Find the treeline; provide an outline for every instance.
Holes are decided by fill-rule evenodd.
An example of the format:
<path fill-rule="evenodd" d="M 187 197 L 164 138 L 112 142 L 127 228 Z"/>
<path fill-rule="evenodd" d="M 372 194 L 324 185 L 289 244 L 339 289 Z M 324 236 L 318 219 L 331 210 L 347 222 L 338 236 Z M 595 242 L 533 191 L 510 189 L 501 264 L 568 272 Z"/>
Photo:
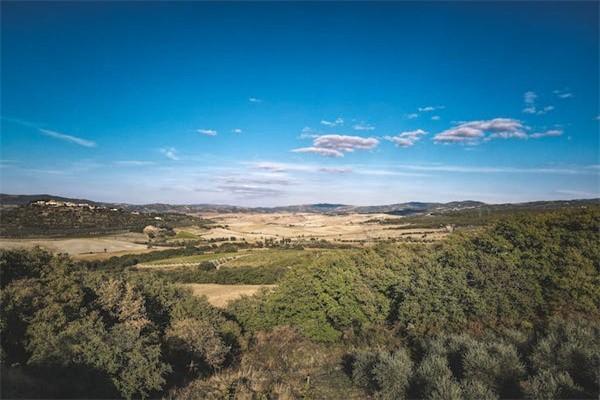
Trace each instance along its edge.
<path fill-rule="evenodd" d="M 520 216 L 526 217 L 538 214 L 543 215 L 549 212 L 561 212 L 561 210 L 569 211 L 578 208 L 584 210 L 588 208 L 595 209 L 600 209 L 600 200 L 577 200 L 573 206 L 568 202 L 550 202 L 526 203 L 523 205 L 486 205 L 473 208 L 454 211 L 433 212 L 428 214 L 409 216 L 399 219 L 404 223 L 410 223 L 411 227 L 420 228 L 437 228 L 452 225 L 459 227 L 474 227 L 488 225 L 509 218 Z"/>
<path fill-rule="evenodd" d="M 115 211 L 105 208 L 89 209 L 85 207 L 47 207 L 27 205 L 11 208 L 0 208 L 0 237 L 57 237 L 80 236 L 92 236 L 118 233 L 126 231 L 141 232 L 145 226 L 150 225 L 169 228 L 193 225 L 204 225 L 210 222 L 199 218 L 183 214 L 154 214 L 133 213 L 119 209 Z"/>
<path fill-rule="evenodd" d="M 507 218 L 476 231 L 455 233 L 436 245 L 384 244 L 368 249 L 323 254 L 308 265 L 293 268 L 280 279 L 276 289 L 233 302 L 222 312 L 150 274 L 104 273 L 43 252 L 3 252 L 0 258 L 2 290 L 1 332 L 2 346 L 2 388 L 7 397 L 161 397 L 179 399 L 264 398 L 495 399 L 502 398 L 563 399 L 599 397 L 600 373 L 600 212 L 596 209 L 574 209 Z M 73 374 L 68 382 L 59 378 L 67 371 Z"/>

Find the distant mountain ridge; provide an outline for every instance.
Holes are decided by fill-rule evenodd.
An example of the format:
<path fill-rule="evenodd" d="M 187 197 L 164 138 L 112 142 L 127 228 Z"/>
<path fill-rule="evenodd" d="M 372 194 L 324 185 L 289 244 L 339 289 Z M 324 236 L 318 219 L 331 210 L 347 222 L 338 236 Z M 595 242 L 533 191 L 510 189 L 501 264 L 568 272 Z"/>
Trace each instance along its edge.
<path fill-rule="evenodd" d="M 552 208 L 570 205 L 591 203 L 598 204 L 600 199 L 563 200 L 551 201 L 542 201 L 519 203 L 491 204 L 472 200 L 456 201 L 446 203 L 430 202 L 409 202 L 384 205 L 364 206 L 357 206 L 334 203 L 321 203 L 298 205 L 267 207 L 247 207 L 219 204 L 196 204 L 176 205 L 161 203 L 155 203 L 139 205 L 123 203 L 110 203 L 100 202 L 83 199 L 75 199 L 45 194 L 33 195 L 22 195 L 0 194 L 0 206 L 5 207 L 23 206 L 38 200 L 46 200 L 67 201 L 75 203 L 87 203 L 92 205 L 121 208 L 130 211 L 136 211 L 146 213 L 195 213 L 206 212 L 233 213 L 256 212 L 260 213 L 293 212 L 322 213 L 328 214 L 361 213 L 384 213 L 401 216 L 428 213 L 441 213 L 469 209 L 542 208 Z"/>

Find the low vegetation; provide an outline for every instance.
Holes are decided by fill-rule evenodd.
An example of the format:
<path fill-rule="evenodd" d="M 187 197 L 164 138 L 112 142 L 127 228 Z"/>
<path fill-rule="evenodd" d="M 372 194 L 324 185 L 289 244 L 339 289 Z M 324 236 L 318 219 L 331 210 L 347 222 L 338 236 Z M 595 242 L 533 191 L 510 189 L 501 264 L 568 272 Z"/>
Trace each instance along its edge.
<path fill-rule="evenodd" d="M 512 215 L 475 229 L 457 231 L 444 240 L 433 244 L 385 243 L 363 249 L 324 251 L 318 257 L 306 258 L 280 275 L 274 273 L 285 261 L 244 264 L 244 258 L 235 259 L 240 265 L 216 268 L 201 264 L 188 270 L 134 271 L 114 260 L 96 264 L 76 263 L 67 257 L 39 251 L 5 251 L 0 254 L 2 367 L 2 393 L 7 397 L 160 397 L 176 399 L 265 398 L 491 399 L 508 398 L 551 399 L 597 398 L 600 390 L 600 209 L 594 206 Z M 256 281 L 272 268 L 268 281 L 277 283 L 276 288 L 231 302 L 223 311 L 170 282 L 201 280 Z"/>
<path fill-rule="evenodd" d="M 209 222 L 198 218 L 183 214 L 176 214 L 138 213 L 115 208 L 99 207 L 94 208 L 86 207 L 51 206 L 25 205 L 11 208 L 0 208 L 0 218 L 3 222 L 0 226 L 0 237 L 43 237 L 96 236 L 129 231 L 140 232 L 148 225 L 171 229 L 175 227 L 206 224 Z"/>

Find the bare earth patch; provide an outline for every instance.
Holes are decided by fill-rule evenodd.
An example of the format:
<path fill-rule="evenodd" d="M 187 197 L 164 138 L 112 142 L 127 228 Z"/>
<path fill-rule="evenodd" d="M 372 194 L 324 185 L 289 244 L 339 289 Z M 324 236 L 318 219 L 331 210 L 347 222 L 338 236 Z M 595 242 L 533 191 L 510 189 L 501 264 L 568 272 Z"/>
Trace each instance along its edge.
<path fill-rule="evenodd" d="M 206 296 L 210 304 L 216 307 L 224 307 L 231 301 L 239 298 L 245 295 L 249 296 L 256 293 L 263 288 L 273 288 L 277 285 L 232 285 L 210 284 L 182 284 L 181 286 L 191 289 L 193 294 L 197 296 Z"/>

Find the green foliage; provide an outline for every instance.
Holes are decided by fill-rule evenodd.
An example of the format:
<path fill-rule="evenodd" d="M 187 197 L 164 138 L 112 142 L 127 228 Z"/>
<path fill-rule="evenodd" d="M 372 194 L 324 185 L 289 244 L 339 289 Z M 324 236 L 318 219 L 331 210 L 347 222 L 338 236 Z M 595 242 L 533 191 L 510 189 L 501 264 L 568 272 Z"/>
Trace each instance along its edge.
<path fill-rule="evenodd" d="M 117 397 L 228 398 L 336 398 L 342 393 L 349 398 L 497 399 L 502 398 L 596 398 L 600 376 L 600 245 L 600 211 L 595 207 L 514 216 L 477 230 L 458 232 L 439 244 L 380 244 L 370 248 L 347 250 L 271 250 L 243 253 L 218 269 L 203 267 L 152 272 L 121 268 L 142 259 L 156 261 L 181 256 L 198 257 L 209 248 L 187 248 L 112 259 L 104 263 L 74 263 L 66 256 L 53 256 L 40 250 L 0 252 L 1 303 L 0 314 L 2 389 L 12 397 Z M 169 282 L 278 283 L 277 288 L 235 301 L 223 312 Z M 71 386 L 59 378 L 66 373 L 77 382 Z M 353 363 L 343 361 L 349 347 L 353 349 Z"/>
<path fill-rule="evenodd" d="M 525 368 L 515 347 L 503 341 L 490 337 L 478 340 L 468 335 L 461 335 L 440 336 L 425 343 L 425 355 L 417 371 L 417 384 L 419 393 L 426 398 L 434 398 L 448 396 L 452 397 L 457 393 L 463 393 L 463 397 L 476 398 L 514 398 L 519 396 L 519 382 L 525 375 Z"/>
<path fill-rule="evenodd" d="M 165 282 L 154 280 L 146 283 L 142 277 L 126 279 L 100 275 L 91 275 L 64 256 L 51 257 L 48 253 L 37 251 L 27 255 L 21 252 L 3 252 L 0 262 L 8 271 L 14 271 L 16 267 L 21 267 L 21 275 L 7 274 L 11 278 L 1 293 L 2 305 L 1 316 L 3 360 L 8 365 L 20 362 L 25 368 L 20 374 L 15 370 L 4 375 L 10 386 L 13 379 L 32 379 L 36 382 L 52 375 L 47 368 L 72 371 L 74 379 L 83 377 L 90 382 L 82 394 L 112 393 L 111 389 L 99 385 L 97 375 L 106 376 L 113 386 L 124 398 L 149 397 L 164 388 L 171 371 L 180 367 L 180 359 L 172 355 L 179 349 L 183 349 L 188 363 L 194 357 L 204 360 L 210 367 L 222 365 L 235 339 L 235 331 L 222 315 L 204 301 Z M 13 395 L 34 397 L 55 391 L 59 397 L 64 396 L 64 388 L 56 388 L 58 381 L 39 386 L 40 393 L 24 392 L 17 388 Z"/>
<path fill-rule="evenodd" d="M 544 336 L 536 343 L 530 357 L 532 366 L 538 373 L 529 383 L 529 392 L 535 398 L 545 386 L 548 390 L 557 392 L 557 396 L 572 395 L 576 394 L 580 397 L 596 396 L 600 390 L 600 325 L 597 321 L 589 322 L 584 320 L 576 321 L 556 320 L 551 321 Z"/>
<path fill-rule="evenodd" d="M 279 266 L 273 267 L 221 267 L 217 269 L 211 264 L 212 268 L 208 265 L 210 261 L 206 261 L 197 267 L 182 267 L 165 271 L 157 271 L 157 275 L 162 277 L 166 280 L 179 283 L 206 283 L 229 284 L 272 284 L 277 282 L 288 272 L 288 268 Z"/>
<path fill-rule="evenodd" d="M 272 295 L 265 297 L 265 304 L 260 307 L 265 311 L 264 326 L 295 325 L 306 335 L 320 341 L 335 341 L 345 333 L 350 334 L 374 323 L 382 322 L 387 314 L 389 305 L 385 296 L 373 291 L 361 276 L 360 270 L 351 259 L 340 254 L 325 256 L 315 265 L 290 271 Z"/>
<path fill-rule="evenodd" d="M 72 236 L 87 236 L 102 235 L 127 231 L 141 232 L 146 225 L 155 225 L 166 228 L 194 225 L 202 225 L 208 222 L 204 220 L 184 214 L 170 213 L 133 213 L 122 209 L 112 210 L 108 208 L 100 207 L 94 209 L 86 207 L 52 207 L 29 205 L 0 209 L 0 218 L 3 222 L 0 226 L 0 237 L 27 237 L 38 236 L 49 237 Z M 161 219 L 156 221 L 155 216 Z"/>
<path fill-rule="evenodd" d="M 569 374 L 565 372 L 552 372 L 548 370 L 542 370 L 535 375 L 529 378 L 523 385 L 525 394 L 527 398 L 536 400 L 557 399 L 563 399 L 580 398 L 581 389 L 575 385 Z"/>
<path fill-rule="evenodd" d="M 409 354 L 405 349 L 400 349 L 393 352 L 381 351 L 374 352 L 366 351 L 360 352 L 355 355 L 355 360 L 352 367 L 352 379 L 355 384 L 375 393 L 377 398 L 386 400 L 401 399 L 406 398 L 406 392 L 412 373 L 413 364 Z"/>

